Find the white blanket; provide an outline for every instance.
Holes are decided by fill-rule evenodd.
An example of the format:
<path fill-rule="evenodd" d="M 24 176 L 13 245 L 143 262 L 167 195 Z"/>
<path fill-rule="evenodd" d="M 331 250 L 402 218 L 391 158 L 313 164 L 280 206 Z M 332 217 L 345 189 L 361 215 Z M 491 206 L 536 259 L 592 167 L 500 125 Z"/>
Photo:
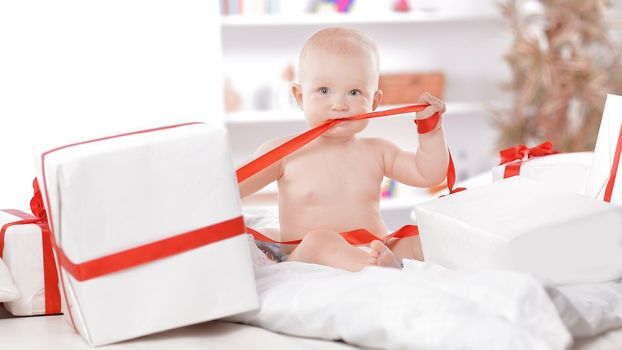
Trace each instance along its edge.
<path fill-rule="evenodd" d="M 256 263 L 256 279 L 261 302 L 259 310 L 236 316 L 230 320 L 259 326 L 271 330 L 288 334 L 327 339 L 340 339 L 351 344 L 367 347 L 398 349 L 566 349 L 573 343 L 573 337 L 589 336 L 622 325 L 622 283 L 554 288 L 545 286 L 535 278 L 525 274 L 499 271 L 462 272 L 448 270 L 428 263 L 406 260 L 404 270 L 370 267 L 355 273 L 318 265 L 293 262 L 270 264 L 258 256 Z"/>
<path fill-rule="evenodd" d="M 597 284 L 573 285 L 565 286 L 554 288 L 552 287 L 548 288 L 549 295 L 554 302 L 559 312 L 562 319 L 575 338 L 580 338 L 593 336 L 609 330 L 622 327 L 622 281 Z"/>

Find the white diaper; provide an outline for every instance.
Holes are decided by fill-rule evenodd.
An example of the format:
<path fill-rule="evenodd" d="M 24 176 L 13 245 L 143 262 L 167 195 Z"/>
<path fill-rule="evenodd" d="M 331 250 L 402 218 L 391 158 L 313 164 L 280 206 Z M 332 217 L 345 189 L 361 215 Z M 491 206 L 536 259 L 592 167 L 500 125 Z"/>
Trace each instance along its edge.
<path fill-rule="evenodd" d="M 280 231 L 278 215 L 275 211 L 267 209 L 251 208 L 243 211 L 246 226 L 250 227 L 259 232 L 267 236 L 276 240 L 280 237 Z M 250 235 L 248 235 L 254 264 L 255 267 L 266 266 L 287 260 L 288 254 L 281 254 L 280 245 L 276 243 L 265 242 L 256 240 Z M 357 245 L 358 248 L 368 253 L 374 251 L 367 245 Z"/>

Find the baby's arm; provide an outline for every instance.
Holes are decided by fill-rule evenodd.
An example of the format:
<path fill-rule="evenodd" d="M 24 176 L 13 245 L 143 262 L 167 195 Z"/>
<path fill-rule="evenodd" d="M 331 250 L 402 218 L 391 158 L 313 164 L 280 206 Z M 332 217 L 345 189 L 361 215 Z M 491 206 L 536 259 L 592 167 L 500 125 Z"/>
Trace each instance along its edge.
<path fill-rule="evenodd" d="M 408 185 L 420 187 L 428 187 L 436 185 L 440 183 L 445 179 L 449 161 L 448 150 L 440 118 L 438 124 L 433 131 L 423 134 L 419 134 L 419 145 L 416 152 L 403 151 L 393 144 L 387 141 L 382 142 L 385 175 L 391 178 Z M 425 119 L 437 112 L 442 113 L 446 110 L 443 102 L 427 93 L 424 93 L 419 100 L 430 104 L 426 109 L 416 114 L 418 119 Z M 414 126 L 412 132 L 416 132 Z"/>
<path fill-rule="evenodd" d="M 252 194 L 258 191 L 272 182 L 279 179 L 282 174 L 282 170 L 281 161 L 277 161 L 271 165 L 249 178 L 239 184 L 240 197 L 243 198 Z M 254 155 L 253 158 L 254 159 L 268 152 L 286 141 L 287 139 L 280 138 L 269 141 L 259 146 Z"/>

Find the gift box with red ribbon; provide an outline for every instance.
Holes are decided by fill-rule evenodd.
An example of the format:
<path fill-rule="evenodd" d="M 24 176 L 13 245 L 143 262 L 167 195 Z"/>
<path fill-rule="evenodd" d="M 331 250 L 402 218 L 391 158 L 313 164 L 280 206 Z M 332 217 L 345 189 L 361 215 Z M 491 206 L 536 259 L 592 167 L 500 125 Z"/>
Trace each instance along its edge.
<path fill-rule="evenodd" d="M 61 300 L 59 291 L 57 270 L 51 243 L 45 210 L 42 201 L 37 181 L 33 181 L 34 195 L 30 203 L 32 215 L 16 209 L 0 209 L 0 256 L 4 261 L 11 272 L 15 283 L 21 294 L 20 298 L 14 301 L 4 303 L 4 307 L 12 314 L 16 316 L 48 315 L 61 313 Z"/>
<path fill-rule="evenodd" d="M 453 269 L 500 269 L 532 273 L 554 284 L 595 283 L 619 279 L 622 274 L 622 208 L 591 197 L 553 188 L 521 176 L 515 176 L 502 181 L 494 182 L 452 195 L 432 200 L 415 206 L 422 248 L 426 260 Z"/>
<path fill-rule="evenodd" d="M 587 185 L 586 194 L 618 205 L 622 205 L 622 187 L 620 184 L 622 167 L 620 167 L 620 159 L 622 156 L 622 96 L 608 94 L 602 116 L 597 142 L 595 146 L 593 162 L 591 167 Z"/>
<path fill-rule="evenodd" d="M 531 148 L 524 145 L 518 145 L 500 151 L 500 164 L 492 169 L 493 182 L 519 175 L 556 188 L 584 195 L 592 159 L 592 152 L 560 153 L 554 150 L 552 142 L 548 141 Z"/>
<path fill-rule="evenodd" d="M 65 316 L 86 341 L 92 345 L 106 344 L 178 327 L 228 316 L 258 308 L 258 299 L 249 245 L 241 212 L 237 183 L 229 153 L 226 131 L 203 123 L 187 123 L 105 137 L 48 149 L 37 158 L 39 177 L 51 232 L 51 241 L 60 268 L 61 294 L 66 303 Z"/>

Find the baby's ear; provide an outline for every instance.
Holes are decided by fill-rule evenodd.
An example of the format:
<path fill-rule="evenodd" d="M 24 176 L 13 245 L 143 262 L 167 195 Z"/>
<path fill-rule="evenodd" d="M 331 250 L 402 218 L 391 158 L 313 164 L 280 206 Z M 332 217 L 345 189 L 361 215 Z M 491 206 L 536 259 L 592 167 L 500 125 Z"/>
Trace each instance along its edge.
<path fill-rule="evenodd" d="M 373 99 L 372 111 L 375 111 L 376 109 L 379 105 L 382 100 L 383 96 L 383 94 L 382 90 L 378 90 L 376 91 L 375 91 Z"/>
<path fill-rule="evenodd" d="M 302 110 L 303 107 L 303 97 L 302 90 L 299 84 L 295 83 L 292 86 L 292 93 L 297 103 Z"/>

